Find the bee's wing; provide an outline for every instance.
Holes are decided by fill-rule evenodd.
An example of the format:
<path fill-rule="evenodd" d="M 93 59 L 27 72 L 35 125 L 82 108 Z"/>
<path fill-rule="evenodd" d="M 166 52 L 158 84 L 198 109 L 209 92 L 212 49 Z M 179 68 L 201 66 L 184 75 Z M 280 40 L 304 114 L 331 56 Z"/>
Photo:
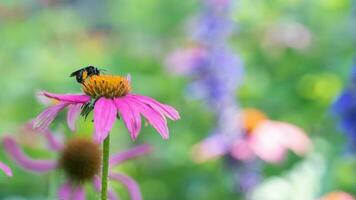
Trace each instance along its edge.
<path fill-rule="evenodd" d="M 99 70 L 100 74 L 106 74 L 107 70 L 105 69 L 100 68 Z"/>

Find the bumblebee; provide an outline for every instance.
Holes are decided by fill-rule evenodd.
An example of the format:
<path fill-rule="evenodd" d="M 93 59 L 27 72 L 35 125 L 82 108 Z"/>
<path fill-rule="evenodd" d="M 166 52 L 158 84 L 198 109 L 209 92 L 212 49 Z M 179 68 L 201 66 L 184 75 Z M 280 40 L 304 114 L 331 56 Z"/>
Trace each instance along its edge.
<path fill-rule="evenodd" d="M 93 66 L 88 66 L 74 72 L 69 76 L 72 77 L 76 77 L 77 82 L 82 84 L 86 78 L 87 78 L 94 75 L 100 75 L 100 73 L 101 73 L 99 69 Z"/>

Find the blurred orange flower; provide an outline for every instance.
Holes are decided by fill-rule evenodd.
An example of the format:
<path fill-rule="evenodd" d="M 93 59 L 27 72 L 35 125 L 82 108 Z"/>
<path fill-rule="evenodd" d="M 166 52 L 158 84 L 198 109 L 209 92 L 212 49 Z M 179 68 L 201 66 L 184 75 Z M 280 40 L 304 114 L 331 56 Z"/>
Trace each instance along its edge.
<path fill-rule="evenodd" d="M 194 160 L 198 162 L 203 162 L 229 153 L 238 160 L 247 161 L 253 160 L 257 157 L 269 163 L 277 163 L 282 161 L 285 157 L 289 149 L 290 150 L 301 156 L 305 154 L 310 150 L 312 145 L 311 141 L 305 132 L 295 125 L 289 123 L 270 120 L 264 113 L 256 109 L 249 108 L 244 110 L 242 114 L 243 122 L 243 135 L 237 139 L 234 140 L 231 146 L 231 141 L 223 135 L 218 133 L 195 145 L 192 151 Z"/>
<path fill-rule="evenodd" d="M 324 196 L 319 200 L 354 200 L 356 199 L 349 194 L 341 191 L 336 191 L 334 192 L 328 193 L 328 194 Z"/>

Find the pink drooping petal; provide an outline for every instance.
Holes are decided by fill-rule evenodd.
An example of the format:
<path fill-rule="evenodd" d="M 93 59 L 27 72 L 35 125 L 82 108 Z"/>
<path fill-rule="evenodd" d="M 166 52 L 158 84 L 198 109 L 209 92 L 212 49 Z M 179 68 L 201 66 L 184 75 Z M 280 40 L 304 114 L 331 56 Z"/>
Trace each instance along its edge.
<path fill-rule="evenodd" d="M 180 116 L 177 110 L 170 106 L 159 102 L 152 98 L 146 96 L 135 94 L 128 94 L 130 95 L 126 95 L 130 98 L 134 98 L 139 101 L 150 106 L 151 107 L 155 110 L 159 112 L 163 115 L 167 117 L 172 120 L 176 120 L 180 119 Z"/>
<path fill-rule="evenodd" d="M 34 123 L 33 126 L 34 129 L 40 131 L 40 132 L 46 130 L 54 119 L 62 109 L 64 109 L 67 105 L 68 107 L 68 103 L 60 103 L 60 104 L 52 106 L 51 106 L 46 109 L 36 117 L 33 122 Z"/>
<path fill-rule="evenodd" d="M 119 112 L 122 119 L 123 119 L 124 123 L 128 130 L 130 134 L 132 139 L 135 140 L 137 137 L 141 129 L 141 118 L 139 110 L 134 106 L 125 98 L 116 98 L 114 101 L 118 111 Z"/>
<path fill-rule="evenodd" d="M 168 139 L 169 137 L 169 132 L 166 119 L 165 118 L 161 113 L 155 110 L 151 107 L 149 105 L 145 104 L 138 100 L 134 98 L 128 98 L 131 100 L 127 101 L 134 107 L 139 110 L 142 115 L 146 118 L 149 124 L 153 126 L 162 137 L 164 139 Z"/>
<path fill-rule="evenodd" d="M 108 188 L 108 199 L 111 200 L 119 200 L 120 199 L 118 195 L 114 192 L 115 191 L 110 188 Z"/>
<path fill-rule="evenodd" d="M 22 129 L 24 132 L 32 132 L 35 130 L 33 129 L 34 123 L 34 119 L 30 119 L 30 120 L 23 124 Z"/>
<path fill-rule="evenodd" d="M 48 129 L 43 133 L 47 142 L 48 148 L 51 150 L 56 151 L 60 151 L 63 147 L 64 146 L 62 142 L 60 141 L 55 137 L 53 132 Z"/>
<path fill-rule="evenodd" d="M 5 164 L 1 162 L 0 163 L 0 169 L 8 176 L 13 176 L 12 171 L 10 168 L 11 167 L 9 167 Z"/>
<path fill-rule="evenodd" d="M 43 93 L 46 91 L 38 91 L 35 96 L 38 101 L 39 102 L 44 105 L 46 106 L 50 106 L 53 105 L 53 100 L 43 95 Z"/>
<path fill-rule="evenodd" d="M 72 185 L 68 180 L 67 182 L 61 185 L 58 191 L 58 198 L 61 200 L 71 200 L 71 195 L 73 190 Z"/>
<path fill-rule="evenodd" d="M 58 199 L 61 200 L 86 200 L 86 196 L 85 191 L 83 187 L 78 185 L 75 185 L 69 181 L 67 181 L 67 182 L 60 186 L 58 193 Z"/>
<path fill-rule="evenodd" d="M 119 153 L 110 157 L 109 164 L 110 162 L 110 166 L 114 166 L 119 164 L 127 160 L 135 158 L 139 156 L 145 155 L 151 153 L 152 151 L 152 147 L 148 144 L 142 144 L 144 145 L 137 146 L 133 148 Z"/>
<path fill-rule="evenodd" d="M 130 195 L 131 200 L 142 200 L 142 197 L 139 186 L 135 180 L 128 176 L 118 173 L 110 173 L 109 177 L 112 179 L 116 180 L 122 183 L 127 189 Z"/>
<path fill-rule="evenodd" d="M 73 190 L 71 197 L 72 195 L 72 199 L 70 200 L 86 200 L 86 195 L 85 191 L 83 187 L 77 185 L 76 187 L 75 185 L 74 192 Z"/>
<path fill-rule="evenodd" d="M 256 155 L 266 162 L 277 163 L 283 160 L 287 152 L 287 149 L 283 143 L 283 133 L 275 123 L 271 123 L 267 120 L 260 123 L 256 129 L 252 132 L 249 139 L 249 143 L 251 148 Z"/>
<path fill-rule="evenodd" d="M 282 142 L 286 148 L 290 149 L 295 153 L 299 155 L 303 155 L 307 153 L 310 149 L 312 145 L 311 141 L 307 135 L 303 130 L 292 124 L 281 122 L 271 121 L 268 123 L 274 123 L 276 127 L 280 130 L 282 136 L 281 137 Z"/>
<path fill-rule="evenodd" d="M 231 150 L 231 154 L 235 159 L 243 161 L 250 161 L 254 159 L 255 157 L 255 156 L 250 146 L 250 140 L 247 138 L 243 138 L 234 142 L 234 143 Z"/>
<path fill-rule="evenodd" d="M 215 134 L 205 139 L 199 143 L 194 145 L 191 152 L 192 156 L 192 159 L 196 162 L 200 163 L 217 158 L 226 154 L 228 150 L 228 147 L 226 139 L 223 134 Z"/>
<path fill-rule="evenodd" d="M 55 99 L 61 102 L 65 102 L 75 104 L 82 104 L 86 103 L 90 101 L 90 97 L 84 94 L 57 94 L 46 92 L 42 92 L 42 96 L 43 95 L 49 98 Z"/>
<path fill-rule="evenodd" d="M 103 97 L 102 97 L 98 100 L 97 100 L 94 106 L 94 120 L 95 134 L 95 138 L 93 139 L 99 143 L 101 143 L 107 136 L 111 130 L 116 118 L 117 114 L 117 109 L 112 99 L 107 99 Z"/>
<path fill-rule="evenodd" d="M 79 116 L 80 116 L 81 108 L 83 104 L 72 104 L 68 106 L 67 121 L 68 127 L 69 127 L 71 131 L 75 132 L 76 131 L 76 127 L 75 124 Z"/>
<path fill-rule="evenodd" d="M 100 193 L 101 191 L 101 181 L 99 177 L 97 176 L 95 176 L 92 182 L 94 187 L 96 191 Z M 118 200 L 120 199 L 116 193 L 111 190 L 111 188 L 108 188 L 108 196 L 109 200 Z"/>
<path fill-rule="evenodd" d="M 57 163 L 55 161 L 47 160 L 33 160 L 26 156 L 17 144 L 15 140 L 9 137 L 5 137 L 3 140 L 3 144 L 6 152 L 22 167 L 28 170 L 34 171 L 37 172 L 44 172 L 55 169 L 57 167 Z"/>

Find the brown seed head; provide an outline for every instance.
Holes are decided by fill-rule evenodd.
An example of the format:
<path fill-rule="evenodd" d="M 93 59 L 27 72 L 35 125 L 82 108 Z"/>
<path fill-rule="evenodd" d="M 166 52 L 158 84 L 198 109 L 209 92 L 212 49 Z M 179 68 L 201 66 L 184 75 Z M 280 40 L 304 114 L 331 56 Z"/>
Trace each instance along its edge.
<path fill-rule="evenodd" d="M 72 181 L 81 183 L 81 182 L 92 179 L 99 172 L 101 164 L 101 150 L 99 146 L 92 141 L 88 139 L 82 138 L 74 138 L 69 140 L 63 150 L 59 161 L 60 165 L 64 170 L 68 176 Z"/>

